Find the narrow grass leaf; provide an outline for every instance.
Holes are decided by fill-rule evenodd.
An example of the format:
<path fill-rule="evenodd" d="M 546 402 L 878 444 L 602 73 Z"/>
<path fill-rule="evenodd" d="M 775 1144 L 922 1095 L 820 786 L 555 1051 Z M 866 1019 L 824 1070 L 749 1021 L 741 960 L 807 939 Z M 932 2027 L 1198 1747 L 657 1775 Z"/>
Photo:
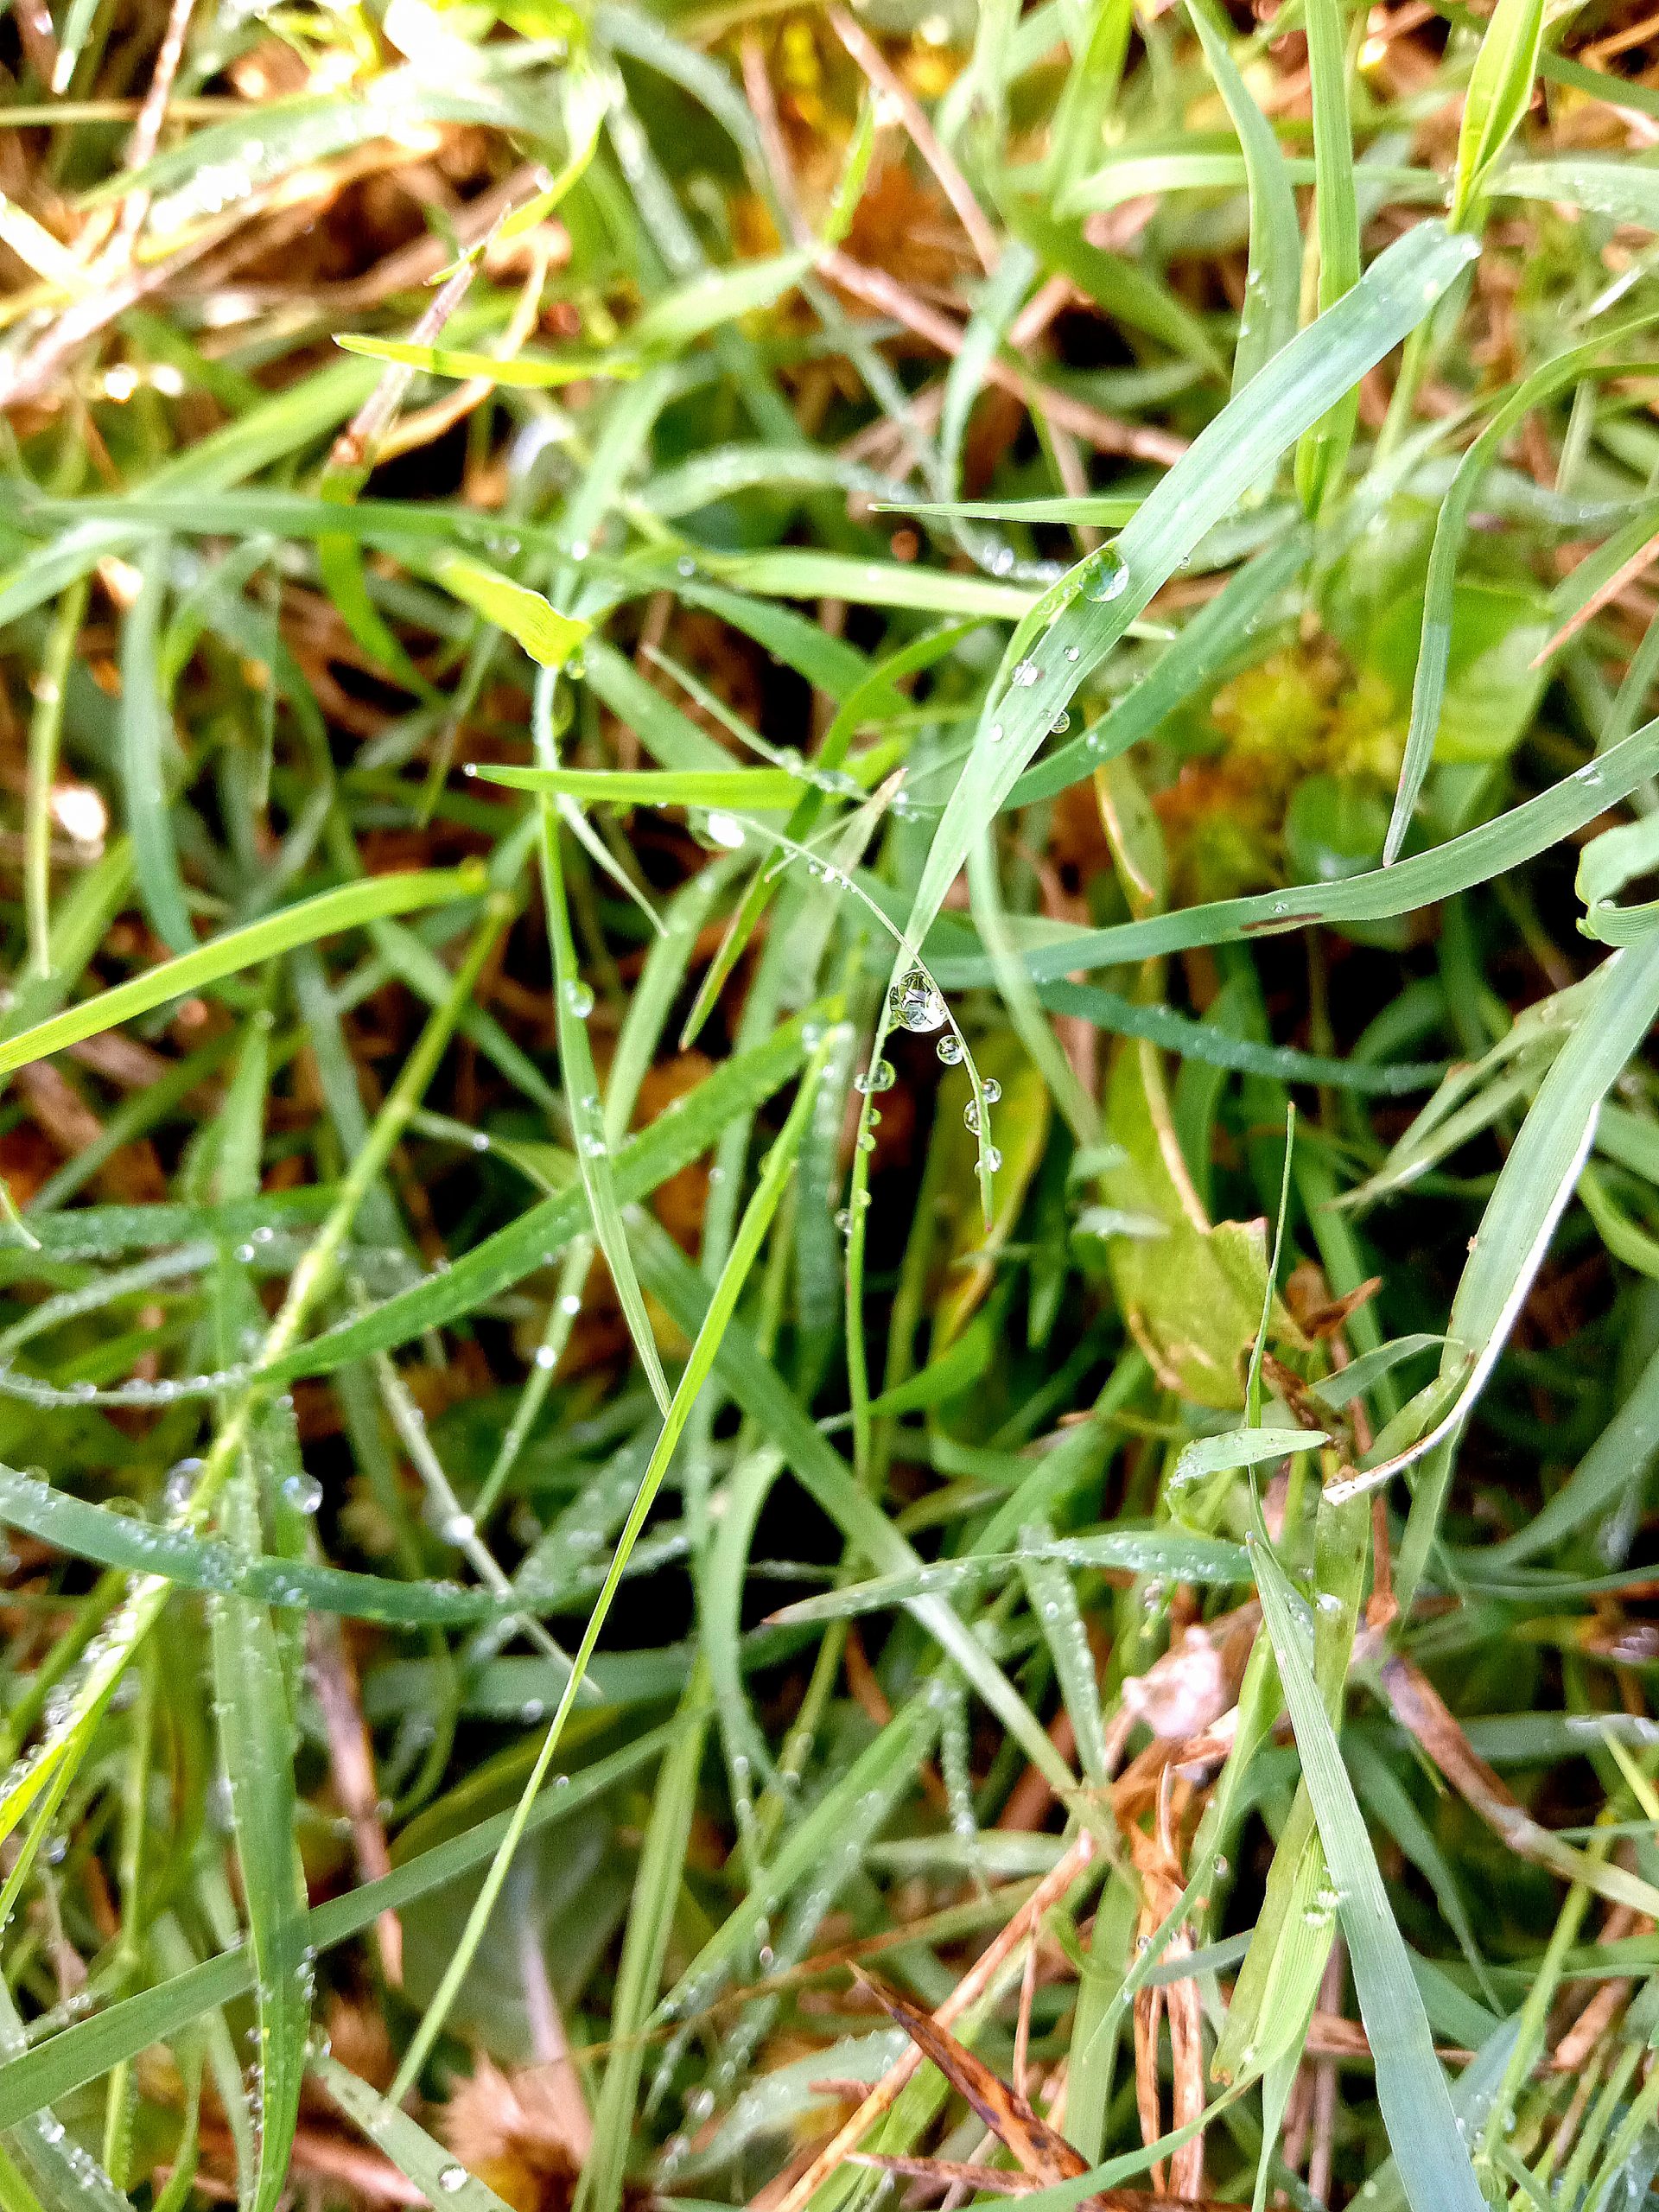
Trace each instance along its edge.
<path fill-rule="evenodd" d="M 294 948 L 362 925 L 372 919 L 476 896 L 485 886 L 482 871 L 471 864 L 457 868 L 372 877 L 310 898 L 214 939 L 0 1042 L 0 1077 L 83 1040 Z"/>
<path fill-rule="evenodd" d="M 1393 1915 L 1332 1726 L 1315 1683 L 1290 1584 L 1262 1536 L 1252 1533 L 1246 1540 L 1329 1872 L 1338 1896 L 1338 1914 L 1347 1941 L 1358 2001 L 1376 2069 L 1377 2094 L 1412 2212 L 1484 2212 L 1484 2202 L 1459 2126 L 1402 1939 Z"/>
<path fill-rule="evenodd" d="M 371 2142 L 421 2192 L 434 2212 L 453 2206 L 459 2212 L 511 2212 L 511 2209 L 491 2187 L 468 2172 L 410 2116 L 368 2082 L 329 2056 L 315 2054 L 310 2061 L 311 2071 L 341 2111 L 360 2128 Z"/>
<path fill-rule="evenodd" d="M 214 1686 L 219 1737 L 255 1974 L 257 2019 L 258 2163 L 251 2212 L 270 2212 L 283 2192 L 298 2113 L 312 1991 L 311 1951 L 307 1941 L 305 1885 L 296 1843 L 295 1733 L 276 1637 L 265 1608 L 239 1596 L 217 1595 L 210 1607 Z M 255 1522 L 249 1478 L 246 1503 L 238 1503 L 238 1484 L 229 1502 L 251 1530 Z"/>

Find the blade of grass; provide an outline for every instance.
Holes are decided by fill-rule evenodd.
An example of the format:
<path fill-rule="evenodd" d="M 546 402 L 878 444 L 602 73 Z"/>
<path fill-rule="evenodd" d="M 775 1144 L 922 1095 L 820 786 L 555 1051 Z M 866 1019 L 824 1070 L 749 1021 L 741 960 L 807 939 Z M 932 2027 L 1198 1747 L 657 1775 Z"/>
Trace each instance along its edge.
<path fill-rule="evenodd" d="M 1454 2113 L 1408 1957 L 1342 1758 L 1338 1740 L 1316 1686 L 1296 1615 L 1294 1593 L 1262 1530 L 1246 1539 L 1313 1810 L 1338 1902 L 1336 1908 L 1349 1948 L 1357 1998 L 1376 2069 L 1377 2094 L 1412 2212 L 1481 2212 L 1484 2203 Z"/>

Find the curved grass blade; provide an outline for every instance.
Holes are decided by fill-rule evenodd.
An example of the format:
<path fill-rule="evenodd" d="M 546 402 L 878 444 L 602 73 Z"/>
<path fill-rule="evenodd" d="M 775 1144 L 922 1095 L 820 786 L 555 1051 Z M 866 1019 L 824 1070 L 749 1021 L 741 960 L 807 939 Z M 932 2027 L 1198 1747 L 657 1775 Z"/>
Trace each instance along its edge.
<path fill-rule="evenodd" d="M 610 1146 L 587 1025 L 594 997 L 580 975 L 565 891 L 558 811 L 553 799 L 544 795 L 538 802 L 541 811 L 540 857 L 549 933 L 553 957 L 556 1028 L 582 1183 L 595 1236 L 604 1255 L 632 1339 L 654 1396 L 666 1417 L 671 1398 L 629 1249 L 612 1166 Z M 546 768 L 557 766 L 552 722 L 553 671 L 544 668 L 537 680 L 535 731 L 537 748 Z"/>
<path fill-rule="evenodd" d="M 723 809 L 778 810 L 794 806 L 809 787 L 804 779 L 782 769 L 734 769 L 721 771 L 618 771 L 504 766 L 467 764 L 466 773 L 478 780 L 515 789 L 542 791 L 594 803 L 622 805 L 680 806 Z"/>
<path fill-rule="evenodd" d="M 177 749 L 157 661 L 161 613 L 167 577 L 168 543 L 164 538 L 148 550 L 142 565 L 142 585 L 123 622 L 121 650 L 121 766 L 128 823 L 139 888 L 152 925 L 175 952 L 184 952 L 194 942 L 170 815 L 169 758 Z"/>
<path fill-rule="evenodd" d="M 1016 688 L 988 702 L 968 764 L 950 797 L 912 901 L 906 935 L 909 947 L 919 945 L 982 828 L 1006 802 L 1019 775 L 1077 689 L 1116 644 L 1154 594 L 1267 467 L 1418 322 L 1475 254 L 1475 245 L 1431 222 L 1420 226 L 1382 255 L 1355 288 L 1284 348 L 1243 393 L 1236 394 L 1152 493 L 1115 543 L 1071 572 L 1071 595 L 1021 665 L 1032 671 Z M 912 954 L 901 950 L 893 980 Z"/>
<path fill-rule="evenodd" d="M 1311 923 L 1377 920 L 1395 918 L 1492 880 L 1572 836 L 1639 785 L 1659 762 L 1658 718 L 1616 747 L 1518 806 L 1433 849 L 1337 883 L 1300 885 L 1284 891 L 1215 902 L 1089 931 L 1045 925 L 1045 939 L 1023 955 L 1029 971 L 1039 981 L 1058 982 L 1076 970 L 1126 963 L 1193 947 L 1236 942 L 1300 928 Z M 930 952 L 929 966 L 941 984 L 969 985 L 991 981 L 988 961 Z"/>
<path fill-rule="evenodd" d="M 244 1554 L 231 1545 L 174 1526 L 155 1525 L 76 1497 L 11 1469 L 0 1465 L 0 1524 L 21 1529 L 74 1557 L 133 1572 L 160 1574 L 178 1586 L 215 1594 L 233 1594 L 281 1608 L 319 1611 L 392 1626 L 459 1625 L 517 1611 L 491 1593 L 431 1582 L 404 1582 L 280 1557 Z"/>
<path fill-rule="evenodd" d="M 1399 1468 L 1433 1454 L 1419 1479 L 1398 1565 L 1397 1586 L 1404 1594 L 1414 1591 L 1427 1565 L 1449 1483 L 1452 1443 L 1495 1365 L 1576 1185 L 1604 1099 L 1659 1013 L 1659 937 L 1612 955 L 1599 972 L 1598 989 L 1551 1066 L 1499 1175 L 1453 1300 L 1440 1383 L 1456 1391 L 1449 1408 L 1408 1449 L 1327 1487 L 1326 1497 L 1341 1497 L 1387 1482 Z"/>
<path fill-rule="evenodd" d="M 593 2148 L 579 2187 L 576 2212 L 617 2212 L 620 2205 L 639 2088 L 645 2061 L 644 2031 L 655 2006 L 682 1884 L 710 1712 L 706 1662 L 695 1669 L 680 1707 L 677 1737 L 661 1764 L 639 1858 L 610 2012 L 609 2051 L 595 2105 Z"/>
<path fill-rule="evenodd" d="M 1027 1563 L 1052 1564 L 1078 1570 L 1122 1570 L 1198 1585 L 1225 1586 L 1248 1579 L 1248 1560 L 1238 1545 L 1178 1528 L 1116 1529 L 1103 1535 L 1029 1538 L 1013 1549 L 972 1554 L 874 1578 L 785 1605 L 769 1618 L 778 1624 L 815 1624 L 912 1605 L 925 1597 L 972 1592 L 985 1583 L 1004 1584 Z"/>
<path fill-rule="evenodd" d="M 1465 99 L 1453 185 L 1451 219 L 1454 226 L 1464 226 L 1500 154 L 1521 123 L 1529 105 L 1541 51 L 1545 16 L 1544 0 L 1498 0 L 1485 26 Z"/>
<path fill-rule="evenodd" d="M 1486 472 L 1511 432 L 1532 409 L 1592 372 L 1602 353 L 1635 330 L 1650 326 L 1656 317 L 1651 313 L 1630 320 L 1584 346 L 1572 348 L 1523 380 L 1463 455 L 1440 509 L 1426 583 L 1423 618 L 1406 746 L 1383 853 L 1384 866 L 1393 865 L 1406 836 L 1431 763 L 1445 693 L 1451 643 L 1452 597 L 1457 566 L 1473 503 Z"/>
<path fill-rule="evenodd" d="M 331 1371 L 338 1365 L 388 1350 L 465 1314 L 552 1259 L 589 1224 L 586 1197 L 578 1189 L 549 1198 L 485 1240 L 448 1268 L 293 1350 L 264 1371 L 271 1382 Z M 613 1186 L 623 1205 L 640 1199 L 713 1146 L 729 1121 L 760 1106 L 788 1080 L 807 1055 L 803 1031 L 835 1012 L 823 1002 L 777 1030 L 766 1041 L 725 1063 L 672 1112 L 664 1114 L 619 1148 Z"/>
<path fill-rule="evenodd" d="M 641 365 L 615 352 L 551 358 L 526 353 L 506 359 L 492 353 L 349 334 L 335 334 L 334 343 L 348 353 L 408 367 L 429 375 L 471 380 L 478 378 L 500 386 L 518 389 L 550 389 L 591 378 L 629 378 L 639 375 Z"/>
<path fill-rule="evenodd" d="M 1313 550 L 1312 532 L 1299 528 L 1236 572 L 1219 593 L 1199 610 L 1160 654 L 1147 674 L 1122 696 L 1095 727 L 1035 763 L 1015 782 L 1007 803 L 1015 807 L 1058 793 L 1152 733 L 1166 716 L 1218 676 L 1234 654 L 1244 646 L 1274 601 L 1291 587 Z"/>
<path fill-rule="evenodd" d="M 211 940 L 115 988 L 0 1042 L 0 1077 L 285 951 L 378 918 L 479 895 L 485 885 L 483 870 L 466 862 L 460 868 L 372 877 L 318 895 Z"/>

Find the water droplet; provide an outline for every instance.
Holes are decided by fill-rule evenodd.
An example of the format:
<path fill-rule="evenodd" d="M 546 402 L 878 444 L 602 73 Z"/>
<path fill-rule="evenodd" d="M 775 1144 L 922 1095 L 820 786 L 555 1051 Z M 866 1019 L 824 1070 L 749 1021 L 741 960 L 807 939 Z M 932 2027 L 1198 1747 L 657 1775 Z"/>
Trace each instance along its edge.
<path fill-rule="evenodd" d="M 1006 734 L 1004 725 L 1000 721 L 995 721 L 991 726 L 989 732 L 989 739 L 992 743 L 1001 742 Z"/>
<path fill-rule="evenodd" d="M 1011 688 L 1029 688 L 1036 684 L 1043 672 L 1040 667 L 1034 660 L 1027 659 L 1014 666 L 1010 677 Z"/>
<path fill-rule="evenodd" d="M 689 579 L 695 576 L 696 573 L 696 564 L 694 559 L 688 556 L 683 556 L 676 562 L 677 573 L 683 578 Z"/>
<path fill-rule="evenodd" d="M 982 1082 L 981 1088 L 986 1104 L 994 1104 L 999 1102 L 1002 1095 L 1000 1082 L 994 1077 L 985 1077 Z"/>
<path fill-rule="evenodd" d="M 308 1471 L 298 1470 L 287 1476 L 280 1485 L 282 1496 L 287 1503 L 302 1515 L 315 1515 L 322 1502 L 324 1493 L 322 1483 Z"/>
<path fill-rule="evenodd" d="M 572 1318 L 580 1313 L 582 1307 L 582 1298 L 577 1293 L 567 1292 L 562 1295 L 558 1301 L 558 1309 L 562 1314 Z"/>
<path fill-rule="evenodd" d="M 1070 728 L 1070 715 L 1063 709 L 1050 726 L 1050 734 L 1064 734 Z"/>
<path fill-rule="evenodd" d="M 959 1038 L 952 1032 L 940 1038 L 936 1048 L 938 1059 L 947 1066 L 955 1065 L 961 1062 L 964 1055 L 964 1048 Z"/>
<path fill-rule="evenodd" d="M 888 1006 L 893 1020 L 907 1031 L 926 1034 L 940 1028 L 946 1020 L 946 1007 L 942 995 L 925 971 L 918 967 L 908 972 L 889 993 Z"/>
<path fill-rule="evenodd" d="M 724 849 L 735 850 L 741 849 L 745 841 L 745 827 L 737 817 L 728 811 L 715 810 L 709 813 L 703 824 L 709 841 Z"/>
<path fill-rule="evenodd" d="M 881 1093 L 892 1089 L 897 1077 L 892 1064 L 885 1059 L 879 1059 L 854 1079 L 853 1090 L 863 1096 Z"/>
<path fill-rule="evenodd" d="M 995 1174 L 1002 1166 L 1002 1155 L 999 1148 L 993 1145 L 987 1145 L 983 1149 L 982 1156 L 986 1172 Z"/>
<path fill-rule="evenodd" d="M 452 2164 L 442 2168 L 437 2177 L 437 2184 L 441 2191 L 450 2194 L 457 2193 L 465 2187 L 468 2176 L 461 2165 Z"/>
<path fill-rule="evenodd" d="M 196 1482 L 205 1465 L 204 1460 L 197 1456 L 180 1459 L 170 1469 L 164 1479 L 162 1498 L 164 1510 L 169 1516 L 178 1514 L 188 1503 Z"/>
<path fill-rule="evenodd" d="M 579 979 L 569 979 L 562 986 L 562 996 L 565 1007 L 575 1019 L 586 1021 L 593 1013 L 594 1003 L 594 995 L 590 987 Z"/>
<path fill-rule="evenodd" d="M 1068 664 L 1075 664 L 1080 658 L 1080 649 L 1074 645 L 1065 649 L 1065 658 Z"/>
<path fill-rule="evenodd" d="M 557 1354 L 554 1347 L 550 1344 L 544 1344 L 537 1347 L 534 1357 L 534 1363 L 539 1370 L 550 1370 L 557 1364 Z"/>
<path fill-rule="evenodd" d="M 1082 588 L 1084 595 L 1092 602 L 1102 603 L 1113 601 L 1126 590 L 1130 579 L 1127 564 L 1115 546 L 1107 546 L 1090 556 L 1085 564 L 1085 575 Z"/>

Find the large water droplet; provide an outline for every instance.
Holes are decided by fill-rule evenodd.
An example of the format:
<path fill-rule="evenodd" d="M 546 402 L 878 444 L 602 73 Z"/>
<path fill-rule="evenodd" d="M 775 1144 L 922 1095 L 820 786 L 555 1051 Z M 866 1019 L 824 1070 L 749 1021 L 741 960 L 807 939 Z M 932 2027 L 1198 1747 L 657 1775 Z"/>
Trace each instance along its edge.
<path fill-rule="evenodd" d="M 892 1089 L 896 1079 L 895 1072 L 890 1062 L 881 1058 L 854 1079 L 853 1089 L 861 1095 L 878 1094 Z"/>
<path fill-rule="evenodd" d="M 290 1507 L 305 1516 L 314 1515 L 320 1509 L 324 1495 L 322 1484 L 315 1476 L 304 1470 L 297 1470 L 285 1478 L 280 1486 L 283 1497 Z"/>
<path fill-rule="evenodd" d="M 940 1038 L 936 1048 L 938 1057 L 941 1063 L 948 1066 L 958 1065 L 964 1057 L 964 1049 L 961 1041 L 953 1032 Z"/>
<path fill-rule="evenodd" d="M 1129 572 L 1126 563 L 1115 546 L 1106 546 L 1088 558 L 1083 594 L 1091 601 L 1101 603 L 1115 601 L 1128 588 Z"/>
<path fill-rule="evenodd" d="M 579 979 L 570 979 L 563 985 L 562 995 L 566 1009 L 578 1020 L 586 1020 L 592 1014 L 594 1005 L 594 995 L 590 987 Z"/>
<path fill-rule="evenodd" d="M 929 1033 L 942 1027 L 948 1015 L 944 999 L 930 976 L 920 967 L 909 971 L 889 993 L 889 1010 L 894 1023 L 914 1033 Z"/>

